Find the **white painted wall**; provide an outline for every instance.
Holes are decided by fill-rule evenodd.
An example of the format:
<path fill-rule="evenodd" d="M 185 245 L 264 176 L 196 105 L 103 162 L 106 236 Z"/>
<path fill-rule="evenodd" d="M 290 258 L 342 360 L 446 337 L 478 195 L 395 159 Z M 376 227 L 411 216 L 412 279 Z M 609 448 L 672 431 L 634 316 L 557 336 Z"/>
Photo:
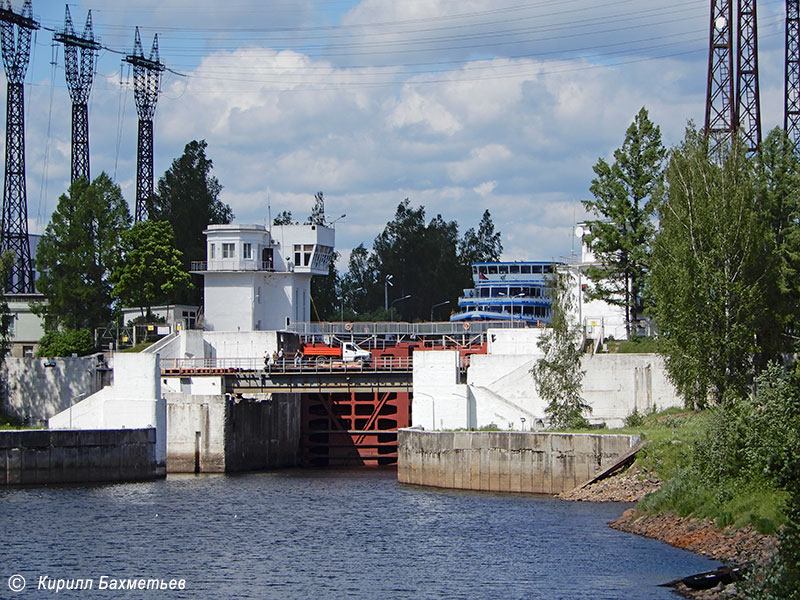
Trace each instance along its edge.
<path fill-rule="evenodd" d="M 537 344 L 541 336 L 546 330 L 545 328 L 520 328 L 518 329 L 489 329 L 487 332 L 487 353 L 494 355 L 529 355 L 538 353 Z"/>
<path fill-rule="evenodd" d="M 416 351 L 414 355 L 413 372 L 413 397 L 412 426 L 421 426 L 427 429 L 450 429 L 469 428 L 472 421 L 467 395 L 467 386 L 459 383 L 458 363 L 459 357 L 457 351 Z"/>
<path fill-rule="evenodd" d="M 204 307 L 205 329 L 213 331 L 252 331 L 254 326 L 253 304 L 256 274 L 253 270 L 245 272 L 204 272 Z"/>
<path fill-rule="evenodd" d="M 453 381 L 455 372 L 445 372 L 442 367 L 450 363 L 453 352 L 431 351 L 416 351 L 415 356 L 413 391 L 412 425 L 430 429 L 478 428 L 495 424 L 499 429 L 530 430 L 546 426 L 545 404 L 538 394 L 530 372 L 539 356 L 535 353 L 508 355 L 472 355 L 466 386 Z M 583 399 L 594 409 L 587 417 L 591 423 L 605 423 L 610 427 L 622 427 L 624 419 L 636 409 L 641 412 L 683 405 L 682 401 L 668 379 L 663 361 L 657 354 L 599 354 L 583 356 L 582 367 L 586 372 L 583 381 Z"/>
<path fill-rule="evenodd" d="M 170 377 L 162 377 L 162 391 L 165 393 L 174 393 L 187 395 L 219 396 L 223 394 L 223 383 L 221 377 L 202 376 L 194 377 Z"/>
<path fill-rule="evenodd" d="M 155 427 L 157 436 L 156 449 L 156 460 L 159 465 L 166 466 L 166 402 L 161 394 L 160 364 L 158 355 L 135 353 L 115 353 L 113 360 L 114 384 L 105 388 L 50 418 L 48 424 L 51 429 L 109 429 Z"/>

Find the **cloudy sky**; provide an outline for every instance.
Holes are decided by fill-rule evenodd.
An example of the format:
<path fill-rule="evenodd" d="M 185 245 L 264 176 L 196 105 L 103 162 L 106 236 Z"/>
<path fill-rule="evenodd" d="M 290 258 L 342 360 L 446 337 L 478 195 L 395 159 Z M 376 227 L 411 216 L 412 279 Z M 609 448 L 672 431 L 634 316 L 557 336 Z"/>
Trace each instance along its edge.
<path fill-rule="evenodd" d="M 580 201 L 586 197 L 597 157 L 610 157 L 637 111 L 645 105 L 669 146 L 680 140 L 688 119 L 702 124 L 707 73 L 709 0 L 533 0 L 226 0 L 91 0 L 69 4 L 77 33 L 81 34 L 88 9 L 92 10 L 95 34 L 106 48 L 99 55 L 90 106 L 91 175 L 106 171 L 120 184 L 130 204 L 135 198 L 137 120 L 130 69 L 120 61 L 133 47 L 134 27 L 139 25 L 146 55 L 157 32 L 165 72 L 155 120 L 155 172 L 158 179 L 191 139 L 205 139 L 227 202 L 240 222 L 266 223 L 267 215 L 290 209 L 301 221 L 309 214 L 315 192 L 324 191 L 329 219 L 347 215 L 336 223 L 337 245 L 343 253 L 362 242 L 369 247 L 404 198 L 460 225 L 460 231 L 476 226 L 487 207 L 503 239 L 505 260 L 560 258 L 573 250 L 573 223 L 584 216 Z M 65 4 L 33 0 L 34 16 L 43 25 L 36 35 L 25 88 L 28 208 L 32 232 L 41 232 L 69 182 L 71 103 L 65 83 L 63 48 L 52 45 L 52 30 L 63 29 Z M 762 117 L 764 131 L 782 123 L 784 1 L 762 0 L 758 5 Z M 16 12 L 23 0 L 12 0 Z"/>

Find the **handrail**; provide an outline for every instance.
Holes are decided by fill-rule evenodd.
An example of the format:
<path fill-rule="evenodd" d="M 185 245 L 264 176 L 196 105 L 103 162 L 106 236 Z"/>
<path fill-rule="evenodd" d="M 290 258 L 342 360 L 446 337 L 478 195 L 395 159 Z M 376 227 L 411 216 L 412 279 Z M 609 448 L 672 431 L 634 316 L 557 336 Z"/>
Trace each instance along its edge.
<path fill-rule="evenodd" d="M 319 357 L 298 359 L 288 358 L 279 359 L 274 363 L 269 359 L 266 363 L 263 358 L 252 357 L 248 358 L 170 358 L 161 360 L 162 374 L 194 374 L 205 375 L 254 372 L 276 374 L 340 372 L 407 372 L 413 369 L 413 361 L 411 357 L 380 357 L 367 362 L 347 361 L 335 358 L 330 360 Z"/>

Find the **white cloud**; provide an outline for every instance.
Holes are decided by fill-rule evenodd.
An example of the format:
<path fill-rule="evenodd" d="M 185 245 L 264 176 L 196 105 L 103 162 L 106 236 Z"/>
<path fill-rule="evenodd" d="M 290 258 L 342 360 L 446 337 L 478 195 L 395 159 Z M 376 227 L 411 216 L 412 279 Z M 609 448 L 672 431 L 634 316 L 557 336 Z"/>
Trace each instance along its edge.
<path fill-rule="evenodd" d="M 148 0 L 135 6 L 104 0 L 93 0 L 71 10 L 77 24 L 91 3 L 97 32 L 108 45 L 128 52 L 133 42 L 133 24 L 140 23 L 146 49 L 159 26 L 162 61 L 188 78 L 165 72 L 155 124 L 155 173 L 158 178 L 192 139 L 205 139 L 223 192 L 239 221 L 265 222 L 268 197 L 273 215 L 288 209 L 301 221 L 309 214 L 315 191 L 324 191 L 329 216 L 348 215 L 337 224 L 337 245 L 346 252 L 362 242 L 369 247 L 406 196 L 432 216 L 458 221 L 461 231 L 477 226 L 486 207 L 502 235 L 506 258 L 551 258 L 570 252 L 572 222 L 582 218 L 581 198 L 586 198 L 598 156 L 610 157 L 638 109 L 645 105 L 670 145 L 680 140 L 687 120 L 703 121 L 706 73 L 707 1 L 689 2 L 682 8 L 650 0 L 608 5 L 586 1 L 524 4 L 510 0 L 398 2 L 364 0 L 344 14 L 340 4 L 305 1 L 277 5 L 245 0 L 225 5 L 213 0 Z M 52 89 L 49 40 L 40 34 L 26 91 L 29 213 L 49 213 L 68 184 L 70 105 L 60 65 Z M 137 121 L 131 87 L 120 88 L 120 55 L 106 52 L 100 58 L 90 109 L 92 172 L 114 173 L 131 205 L 135 190 Z M 760 12 L 769 36 L 761 44 L 764 129 L 782 120 L 779 10 Z M 58 28 L 63 21 L 63 7 L 36 3 L 44 25 Z M 46 181 L 42 181 L 45 147 L 49 143 Z M 40 204 L 38 196 L 45 182 L 47 193 Z"/>

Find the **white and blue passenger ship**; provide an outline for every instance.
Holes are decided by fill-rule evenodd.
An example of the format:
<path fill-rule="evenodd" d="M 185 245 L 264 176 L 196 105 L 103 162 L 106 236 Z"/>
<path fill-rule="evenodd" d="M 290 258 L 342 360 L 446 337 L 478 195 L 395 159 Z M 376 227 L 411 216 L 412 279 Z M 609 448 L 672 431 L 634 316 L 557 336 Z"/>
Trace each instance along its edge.
<path fill-rule="evenodd" d="M 548 278 L 555 268 L 553 262 L 526 262 L 486 262 L 474 263 L 472 267 L 474 288 L 464 290 L 464 295 L 458 299 L 458 311 L 450 316 L 450 321 L 489 320 L 498 321 L 502 320 L 519 321 L 531 325 L 543 325 L 551 322 L 551 301 L 547 292 Z"/>

